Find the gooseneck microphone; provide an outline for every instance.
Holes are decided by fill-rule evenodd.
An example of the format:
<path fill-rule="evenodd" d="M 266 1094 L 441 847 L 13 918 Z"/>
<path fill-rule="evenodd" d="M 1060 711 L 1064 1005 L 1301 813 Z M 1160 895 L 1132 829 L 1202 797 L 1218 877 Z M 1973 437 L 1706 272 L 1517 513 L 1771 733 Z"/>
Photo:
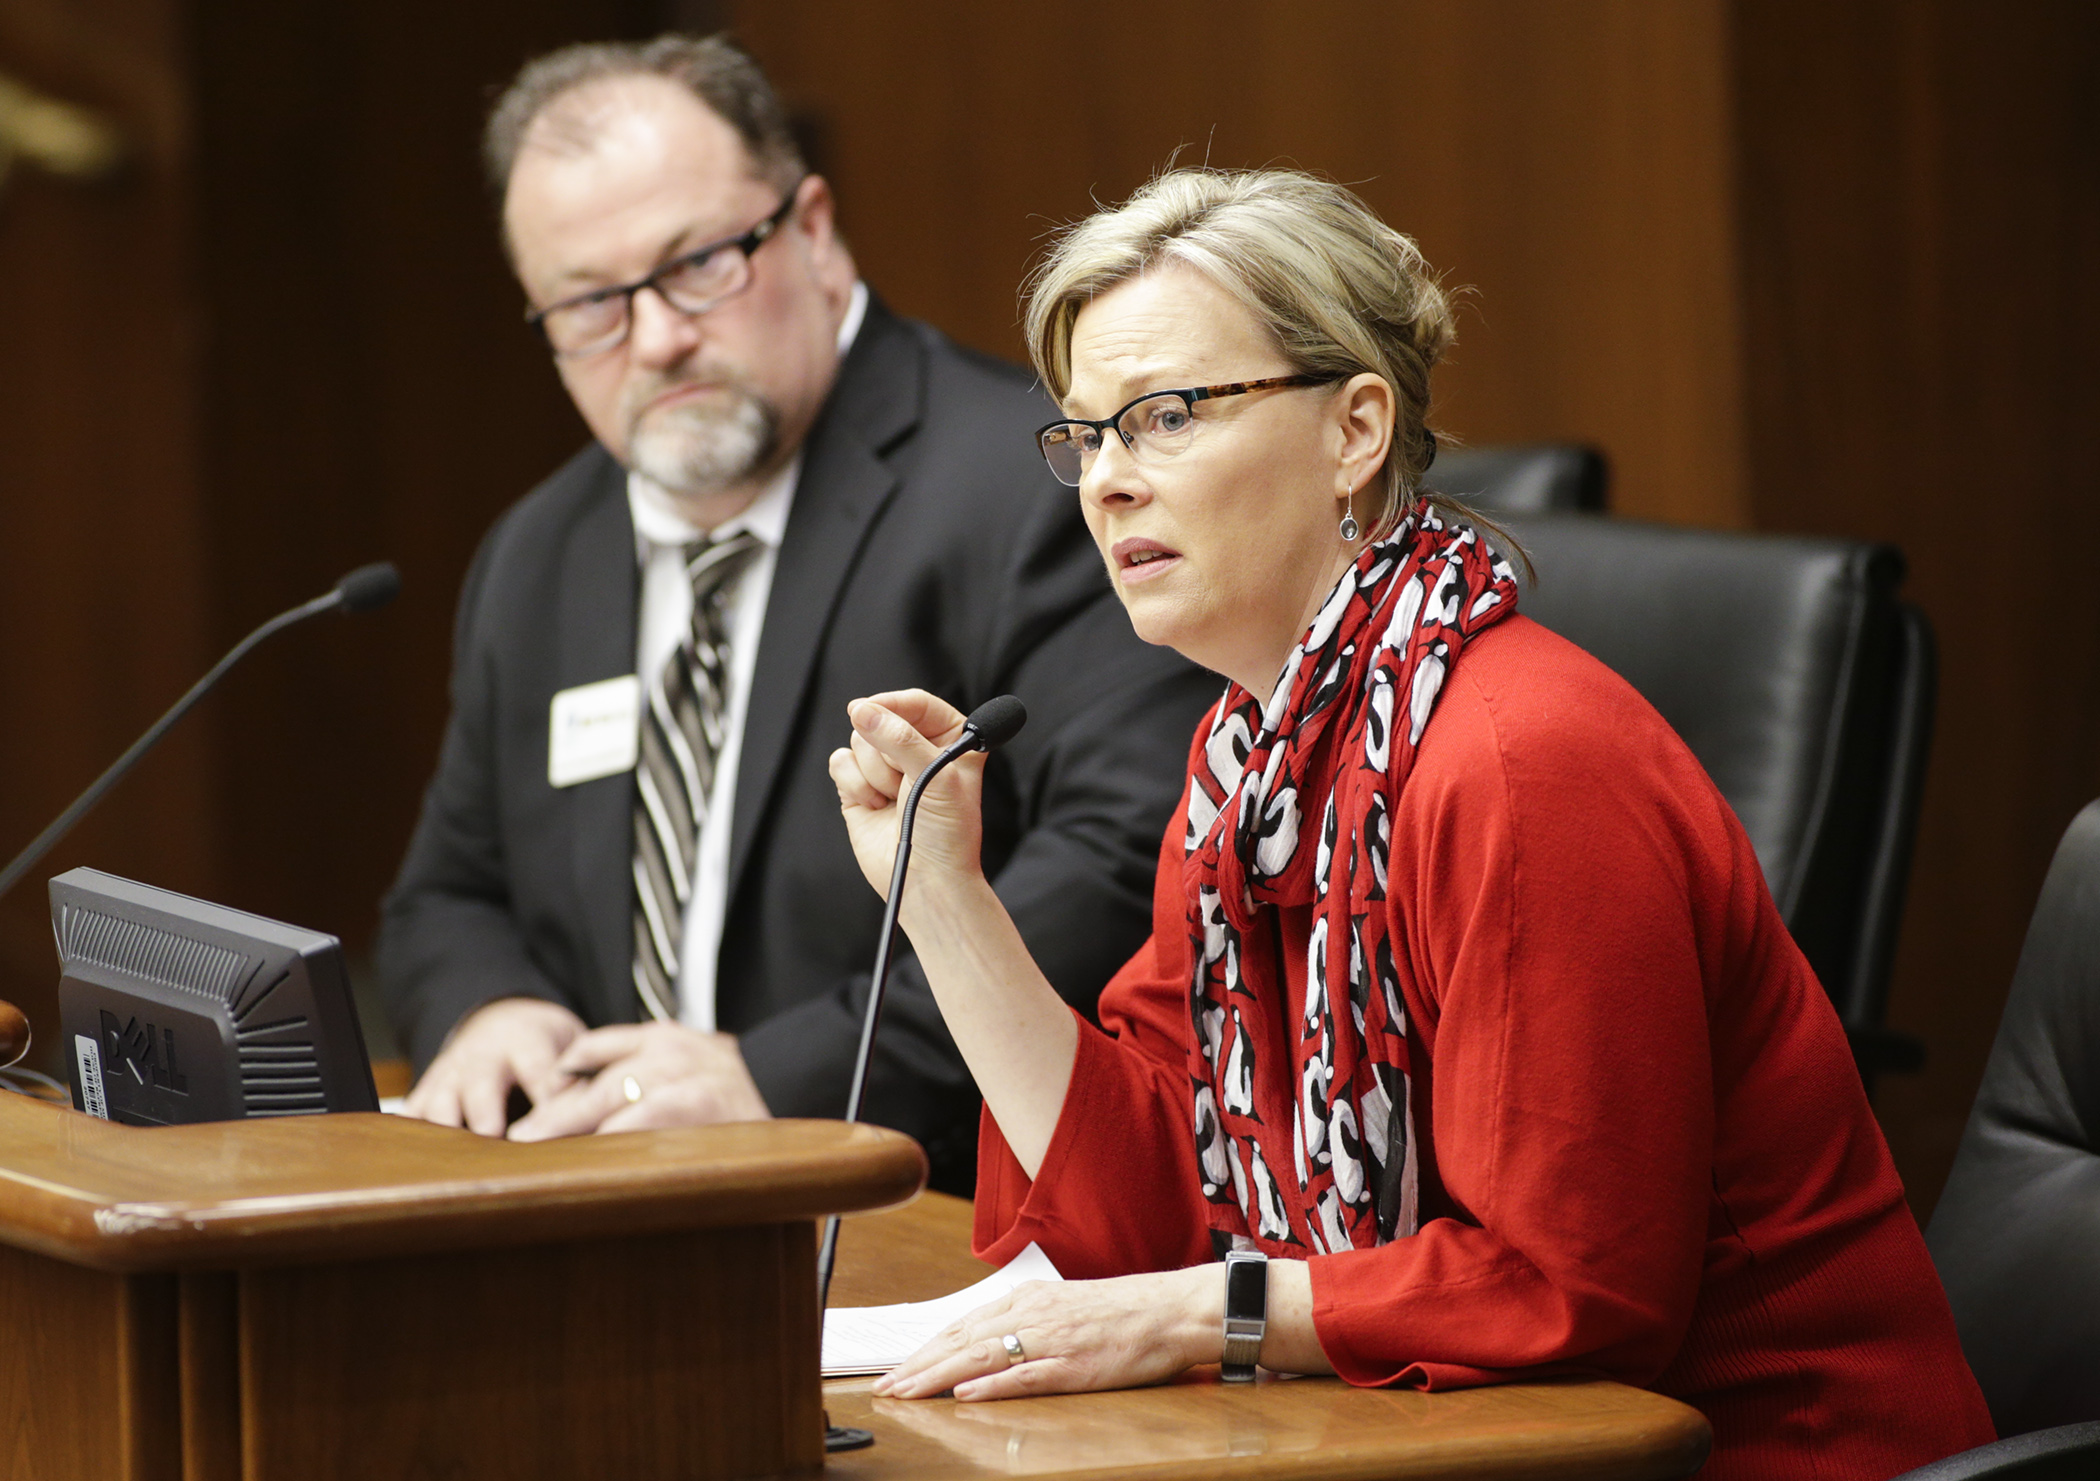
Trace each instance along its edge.
<path fill-rule="evenodd" d="M 330 592 L 270 619 L 244 638 L 158 720 L 20 854 L 0 874 L 0 896 L 4 896 L 233 667 L 263 641 L 286 628 L 328 611 L 363 612 L 384 606 L 399 593 L 402 578 L 391 563 L 375 563 L 350 572 Z"/>
<path fill-rule="evenodd" d="M 907 794 L 901 816 L 891 882 L 887 896 L 862 1030 L 844 1119 L 850 1123 L 860 1120 L 868 1071 L 891 960 L 898 916 L 909 863 L 915 815 L 922 795 L 932 779 L 959 757 L 974 751 L 990 752 L 1010 741 L 1026 725 L 1027 711 L 1020 699 L 1007 694 L 984 702 L 965 720 L 962 735 L 942 751 L 924 769 Z M 837 1215 L 828 1219 L 818 1262 L 820 1312 L 826 1308 L 840 1224 Z"/>
<path fill-rule="evenodd" d="M 917 807 L 928 784 L 953 761 L 973 751 L 989 752 L 1010 741 L 1026 724 L 1026 708 L 1018 698 L 1007 694 L 983 703 L 966 718 L 961 737 L 937 754 L 913 784 L 904 802 L 893 866 L 845 1116 L 847 1123 L 858 1122 L 894 944 L 898 915 L 905 884 Z M 839 1216 L 828 1217 L 818 1260 L 820 1330 L 828 1298 L 840 1227 Z M 854 1450 L 873 1444 L 873 1434 L 860 1428 L 832 1425 L 825 1414 L 827 1453 Z"/>

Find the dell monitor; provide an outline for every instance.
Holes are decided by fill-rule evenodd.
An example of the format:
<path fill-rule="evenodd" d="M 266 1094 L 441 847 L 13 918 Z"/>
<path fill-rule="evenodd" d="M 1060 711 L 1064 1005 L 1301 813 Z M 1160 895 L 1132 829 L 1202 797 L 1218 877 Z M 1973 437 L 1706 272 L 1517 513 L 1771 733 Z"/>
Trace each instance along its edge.
<path fill-rule="evenodd" d="M 338 939 L 80 867 L 50 880 L 51 916 L 61 964 L 60 1017 L 74 1107 L 94 1115 L 134 1125 L 161 1125 L 258 1117 L 378 1110 L 376 1095 Z"/>

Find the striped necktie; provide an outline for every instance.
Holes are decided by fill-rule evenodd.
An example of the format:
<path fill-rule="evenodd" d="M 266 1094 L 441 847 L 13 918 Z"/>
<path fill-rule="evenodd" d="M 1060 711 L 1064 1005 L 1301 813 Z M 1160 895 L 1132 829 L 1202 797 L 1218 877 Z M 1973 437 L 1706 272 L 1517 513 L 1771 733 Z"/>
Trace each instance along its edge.
<path fill-rule="evenodd" d="M 683 926 L 697 872 L 700 832 L 705 821 L 727 717 L 729 681 L 727 591 L 762 547 L 748 530 L 719 541 L 695 541 L 683 550 L 693 590 L 693 617 L 688 641 L 678 647 L 651 684 L 641 727 L 634 824 L 634 983 L 643 1006 L 655 1020 L 676 1021 Z"/>

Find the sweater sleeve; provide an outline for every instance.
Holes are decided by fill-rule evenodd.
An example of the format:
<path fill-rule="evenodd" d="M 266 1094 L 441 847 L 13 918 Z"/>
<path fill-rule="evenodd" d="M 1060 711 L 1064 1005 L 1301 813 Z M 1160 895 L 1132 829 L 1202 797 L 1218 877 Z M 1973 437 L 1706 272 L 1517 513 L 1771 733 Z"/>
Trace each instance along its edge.
<path fill-rule="evenodd" d="M 1652 712 L 1588 695 L 1583 715 L 1554 710 L 1550 696 L 1488 696 L 1461 682 L 1447 695 L 1395 815 L 1388 908 L 1415 1032 L 1428 1048 L 1427 1083 L 1413 1086 L 1419 1136 L 1434 1167 L 1424 1173 L 1424 1221 L 1415 1237 L 1311 1261 L 1317 1335 L 1338 1372 L 1354 1383 L 1444 1388 L 1573 1369 L 1651 1384 L 1677 1351 L 1692 1320 L 1712 1209 L 1713 1097 L 1706 989 L 1745 953 L 1763 896 L 1754 854 L 1710 782 Z"/>
<path fill-rule="evenodd" d="M 973 1245 L 977 1256 L 1001 1265 L 1035 1241 L 1067 1278 L 1099 1278 L 1142 1271 L 1174 1269 L 1213 1258 L 1198 1181 L 1186 1061 L 1187 945 L 1179 890 L 1186 799 L 1166 829 L 1155 886 L 1153 935 L 1102 991 L 1099 1029 L 1080 1017 L 1077 1057 L 1056 1128 L 1036 1178 L 1031 1182 L 1010 1150 L 988 1109 L 982 1113 Z"/>

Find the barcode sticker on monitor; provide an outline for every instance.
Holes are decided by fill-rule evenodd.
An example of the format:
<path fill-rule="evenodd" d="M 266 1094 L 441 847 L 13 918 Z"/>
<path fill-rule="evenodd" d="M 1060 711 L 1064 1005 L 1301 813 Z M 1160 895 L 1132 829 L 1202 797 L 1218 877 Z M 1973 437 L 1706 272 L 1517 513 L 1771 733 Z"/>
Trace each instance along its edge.
<path fill-rule="evenodd" d="M 78 1077 L 86 1113 L 105 1120 L 109 1119 L 103 1081 L 99 1045 L 96 1039 L 82 1035 L 76 1035 L 75 1040 Z"/>

